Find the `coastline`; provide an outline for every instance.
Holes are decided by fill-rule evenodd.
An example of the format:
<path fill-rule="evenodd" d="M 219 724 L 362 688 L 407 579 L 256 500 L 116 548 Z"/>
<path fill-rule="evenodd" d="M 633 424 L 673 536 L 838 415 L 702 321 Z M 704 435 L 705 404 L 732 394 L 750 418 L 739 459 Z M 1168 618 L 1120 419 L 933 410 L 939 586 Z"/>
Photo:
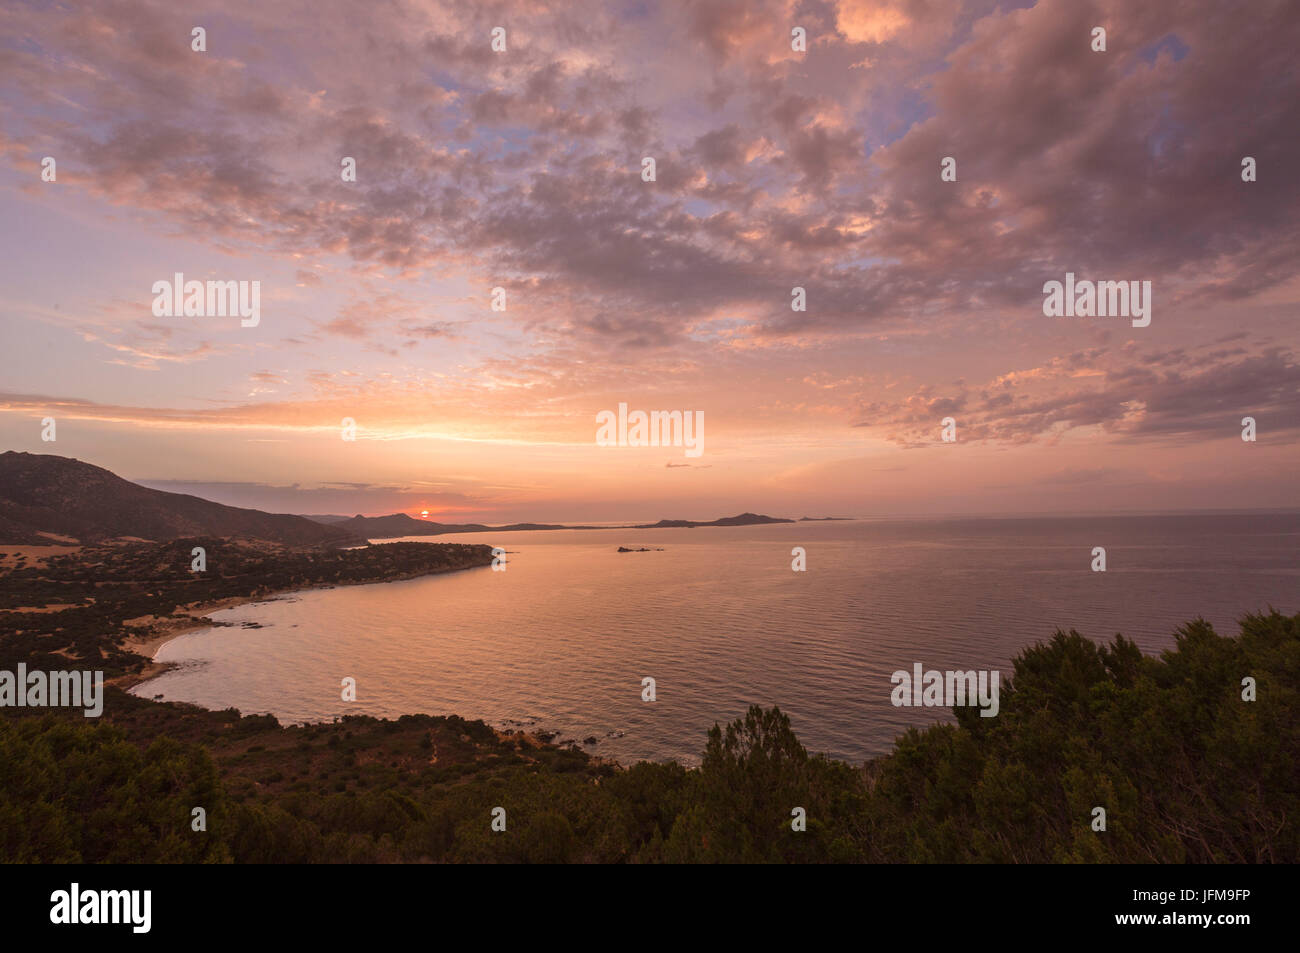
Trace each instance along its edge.
<path fill-rule="evenodd" d="M 221 625 L 205 614 L 262 600 L 256 598 L 232 597 L 213 602 L 190 604 L 184 607 L 185 615 L 175 615 L 160 618 L 148 616 L 126 621 L 139 623 L 149 619 L 150 630 L 147 635 L 126 635 L 118 644 L 122 649 L 149 659 L 142 672 L 128 674 L 109 679 L 105 683 L 127 691 L 172 669 L 176 663 L 155 661 L 158 651 L 167 643 L 184 634 Z"/>
<path fill-rule="evenodd" d="M 157 661 L 157 653 L 167 643 L 190 632 L 230 625 L 210 618 L 207 613 L 268 601 L 294 593 L 354 586 L 377 585 L 483 567 L 471 566 L 462 568 L 403 574 L 389 579 L 358 582 L 327 583 L 277 590 L 256 596 L 227 598 L 210 602 L 199 602 L 186 605 L 182 611 L 186 614 L 154 619 L 149 634 L 144 636 L 127 636 L 119 644 L 122 648 L 148 658 L 148 663 L 141 672 L 110 678 L 104 683 L 129 692 L 177 667 L 178 663 Z M 511 729 L 488 725 L 499 742 L 512 741 L 537 749 L 564 747 L 546 738 L 541 727 L 531 730 Z M 627 771 L 627 766 L 613 758 L 600 755 L 582 749 L 593 765 L 610 767 L 619 771 Z M 194 703 L 184 703 L 209 711 L 213 710 Z M 146 695 L 135 696 L 152 701 Z"/>
<path fill-rule="evenodd" d="M 149 632 L 145 635 L 126 635 L 117 643 L 121 648 L 149 660 L 142 671 L 107 679 L 105 683 L 127 692 L 175 668 L 177 663 L 156 661 L 156 656 L 163 646 L 184 634 L 208 628 L 224 627 L 222 623 L 212 619 L 206 614 L 269 600 L 295 593 L 355 586 L 380 585 L 435 575 L 485 568 L 485 566 L 469 566 L 402 573 L 383 579 L 348 582 L 327 582 L 267 591 L 245 596 L 235 596 L 212 601 L 190 603 L 178 609 L 169 617 L 146 616 L 122 621 L 126 624 L 148 624 Z"/>
<path fill-rule="evenodd" d="M 125 621 L 151 625 L 148 635 L 128 635 L 118 643 L 121 648 L 147 658 L 148 662 L 141 672 L 129 674 L 106 680 L 105 684 L 129 692 L 177 667 L 178 663 L 157 661 L 156 655 L 164 645 L 185 634 L 209 628 L 225 627 L 232 624 L 215 621 L 206 614 L 272 600 L 289 594 L 354 586 L 378 585 L 467 570 L 487 568 L 483 565 L 400 574 L 387 579 L 350 582 L 324 583 L 280 589 L 254 595 L 230 597 L 219 600 L 187 604 L 170 617 L 142 617 Z M 549 738 L 541 727 L 530 730 L 504 728 L 488 725 L 499 741 L 512 741 L 536 749 L 565 748 Z M 593 753 L 583 748 L 583 752 L 593 765 L 610 767 L 618 771 L 627 771 L 627 766 L 614 758 Z M 209 711 L 214 710 L 192 703 L 184 703 Z M 153 701 L 147 695 L 135 696 L 148 701 Z"/>

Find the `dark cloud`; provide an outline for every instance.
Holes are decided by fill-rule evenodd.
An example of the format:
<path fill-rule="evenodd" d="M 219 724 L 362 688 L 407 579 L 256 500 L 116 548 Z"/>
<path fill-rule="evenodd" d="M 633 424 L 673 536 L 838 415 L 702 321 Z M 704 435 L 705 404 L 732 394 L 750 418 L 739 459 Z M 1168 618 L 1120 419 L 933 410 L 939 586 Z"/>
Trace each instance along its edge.
<path fill-rule="evenodd" d="M 937 441 L 942 416 L 956 417 L 961 440 L 999 440 L 1017 443 L 1053 438 L 1074 428 L 1097 427 L 1120 440 L 1200 438 L 1239 435 L 1243 416 L 1255 417 L 1260 430 L 1291 439 L 1300 428 L 1300 362 L 1293 351 L 1272 347 L 1259 354 L 1209 352 L 1188 358 L 1172 353 L 1152 355 L 1155 360 L 1123 364 L 1108 356 L 1098 360 L 1095 373 L 1077 377 L 1063 360 L 1058 366 L 1007 376 L 977 388 L 961 387 L 954 393 L 941 393 L 928 384 L 896 403 L 872 402 L 861 410 L 859 426 L 884 426 L 896 444 L 925 447 Z"/>

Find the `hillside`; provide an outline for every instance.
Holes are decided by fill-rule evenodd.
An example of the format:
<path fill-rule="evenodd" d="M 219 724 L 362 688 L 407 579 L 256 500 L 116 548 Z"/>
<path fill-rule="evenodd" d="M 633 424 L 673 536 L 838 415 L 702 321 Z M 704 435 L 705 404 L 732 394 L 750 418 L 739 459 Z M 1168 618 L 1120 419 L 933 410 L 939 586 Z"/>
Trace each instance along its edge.
<path fill-rule="evenodd" d="M 302 517 L 227 506 L 193 496 L 145 488 L 121 478 L 107 470 L 68 457 L 8 451 L 0 455 L 0 543 L 50 544 L 50 533 L 85 544 L 121 537 L 134 537 L 158 541 L 197 536 L 250 538 L 300 546 L 323 545 L 349 545 L 364 542 L 344 528 L 320 524 Z"/>

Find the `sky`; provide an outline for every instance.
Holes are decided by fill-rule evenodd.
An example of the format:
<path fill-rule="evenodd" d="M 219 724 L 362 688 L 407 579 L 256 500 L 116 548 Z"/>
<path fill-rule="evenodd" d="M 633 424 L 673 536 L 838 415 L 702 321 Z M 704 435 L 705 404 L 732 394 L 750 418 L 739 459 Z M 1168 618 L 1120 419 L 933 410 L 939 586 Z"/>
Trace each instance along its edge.
<path fill-rule="evenodd" d="M 75 457 L 153 487 L 284 513 L 422 513 L 443 521 L 706 519 L 747 510 L 791 517 L 1089 513 L 1300 506 L 1300 60 L 1300 12 L 1293 3 L 926 0 L 491 3 L 106 0 L 2 5 L 0 36 L 0 448 Z M 154 285 L 181 272 L 186 280 L 259 282 L 258 324 L 221 314 L 156 315 Z M 1045 282 L 1150 281 L 1150 318 L 1045 315 Z M 703 415 L 702 448 L 599 445 L 597 416 L 619 408 Z"/>

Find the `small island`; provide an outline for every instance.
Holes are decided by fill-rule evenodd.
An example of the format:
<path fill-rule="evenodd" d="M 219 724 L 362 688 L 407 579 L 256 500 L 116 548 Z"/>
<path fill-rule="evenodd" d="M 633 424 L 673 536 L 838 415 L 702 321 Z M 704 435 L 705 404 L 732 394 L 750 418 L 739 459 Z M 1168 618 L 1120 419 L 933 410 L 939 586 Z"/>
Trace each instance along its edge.
<path fill-rule="evenodd" d="M 794 523 L 792 519 L 774 517 L 746 512 L 736 516 L 717 519 L 710 521 L 672 520 L 665 519 L 653 524 L 641 524 L 629 528 L 637 529 L 670 528 L 694 528 L 698 527 L 762 525 L 780 523 Z"/>

